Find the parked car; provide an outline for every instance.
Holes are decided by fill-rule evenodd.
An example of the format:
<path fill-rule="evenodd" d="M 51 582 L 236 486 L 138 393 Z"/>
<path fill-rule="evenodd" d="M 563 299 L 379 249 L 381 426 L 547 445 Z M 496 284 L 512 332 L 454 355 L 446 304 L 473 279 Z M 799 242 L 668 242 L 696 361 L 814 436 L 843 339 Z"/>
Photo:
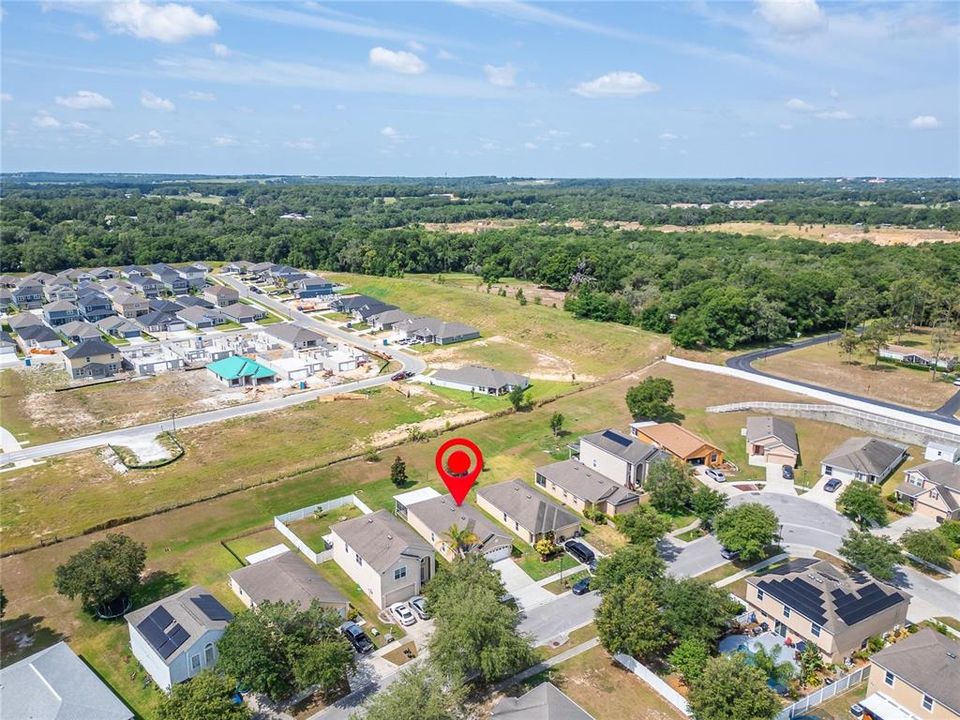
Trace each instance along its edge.
<path fill-rule="evenodd" d="M 340 627 L 340 631 L 346 638 L 358 653 L 365 654 L 374 650 L 375 646 L 359 625 L 351 621 L 343 623 Z"/>
<path fill-rule="evenodd" d="M 782 477 L 787 480 L 794 480 L 795 478 L 794 468 L 789 465 L 782 465 Z"/>
<path fill-rule="evenodd" d="M 596 557 L 593 551 L 589 549 L 586 545 L 575 540 L 568 540 L 564 545 L 564 549 L 579 562 L 592 567 L 596 562 Z"/>
<path fill-rule="evenodd" d="M 850 714 L 855 718 L 859 719 L 864 717 L 864 709 L 861 705 L 857 704 L 853 704 L 850 708 Z"/>
<path fill-rule="evenodd" d="M 572 588 L 572 593 L 579 596 L 587 593 L 590 589 L 590 583 L 591 579 L 589 576 L 583 578 L 574 584 Z"/>
<path fill-rule="evenodd" d="M 732 550 L 724 547 L 722 547 L 720 553 L 722 558 L 731 561 L 738 559 L 740 555 L 739 551 Z"/>
<path fill-rule="evenodd" d="M 407 626 L 417 623 L 416 617 L 405 603 L 400 602 L 391 605 L 389 609 L 392 614 L 400 625 Z"/>
<path fill-rule="evenodd" d="M 392 375 L 390 379 L 393 381 L 401 381 L 405 379 L 406 379 L 406 373 L 401 371 Z"/>
<path fill-rule="evenodd" d="M 260 288 L 255 286 L 250 286 L 250 291 L 256 294 L 262 294 L 263 292 Z"/>
<path fill-rule="evenodd" d="M 406 377 L 407 379 L 411 378 L 415 376 L 415 373 L 411 371 L 405 371 L 401 374 L 403 374 L 405 379 Z"/>
<path fill-rule="evenodd" d="M 423 596 L 416 596 L 407 601 L 413 611 L 420 619 L 425 620 L 430 619 L 430 614 L 427 609 L 426 600 Z"/>
<path fill-rule="evenodd" d="M 725 482 L 725 477 L 724 473 L 718 470 L 710 468 L 705 471 L 705 475 L 709 478 L 717 482 L 721 483 Z"/>
<path fill-rule="evenodd" d="M 841 487 L 842 483 L 839 479 L 835 478 L 831 478 L 827 480 L 824 486 L 824 490 L 829 493 L 833 493 L 839 488 Z"/>

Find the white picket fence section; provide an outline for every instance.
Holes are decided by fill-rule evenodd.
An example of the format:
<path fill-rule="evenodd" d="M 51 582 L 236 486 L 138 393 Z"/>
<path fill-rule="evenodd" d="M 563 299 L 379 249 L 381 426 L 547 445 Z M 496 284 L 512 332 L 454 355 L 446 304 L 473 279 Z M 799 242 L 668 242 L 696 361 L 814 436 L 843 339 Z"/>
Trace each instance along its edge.
<path fill-rule="evenodd" d="M 827 701 L 832 698 L 845 692 L 851 688 L 867 679 L 871 666 L 868 664 L 851 673 L 840 678 L 832 684 L 823 686 L 818 690 L 808 695 L 786 708 L 777 716 L 777 720 L 790 720 L 796 716 Z"/>
<path fill-rule="evenodd" d="M 316 552 L 303 542 L 286 524 L 313 516 L 316 511 L 326 512 L 347 505 L 354 505 L 364 514 L 371 514 L 372 510 L 356 496 L 354 494 L 319 503 L 275 516 L 274 521 L 275 528 L 279 532 L 316 565 L 332 558 L 332 550 L 327 542 L 328 547 L 324 551 Z"/>
<path fill-rule="evenodd" d="M 688 717 L 692 717 L 687 701 L 684 697 L 648 668 L 631 656 L 617 653 L 613 656 L 616 661 L 625 668 L 633 673 L 646 683 L 667 702 Z"/>

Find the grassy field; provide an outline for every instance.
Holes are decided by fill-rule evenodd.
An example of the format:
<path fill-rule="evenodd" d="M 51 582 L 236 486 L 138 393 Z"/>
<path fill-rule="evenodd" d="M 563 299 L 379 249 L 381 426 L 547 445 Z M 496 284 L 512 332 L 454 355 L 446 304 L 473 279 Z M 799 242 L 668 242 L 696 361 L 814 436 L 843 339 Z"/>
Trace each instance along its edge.
<path fill-rule="evenodd" d="M 30 393 L 30 388 L 27 381 L 29 377 L 28 373 L 10 369 L 0 371 L 0 424 L 22 442 L 27 441 L 33 444 L 39 444 L 57 440 L 59 436 L 55 428 L 36 424 L 33 418 L 28 412 L 27 404 Z"/>
<path fill-rule="evenodd" d="M 607 377 L 644 366 L 654 357 L 665 353 L 670 344 L 667 338 L 626 326 L 582 320 L 544 305 L 519 305 L 515 298 L 486 293 L 485 288 L 465 287 L 450 283 L 438 284 L 433 277 L 415 276 L 399 279 L 332 273 L 327 277 L 350 287 L 351 291 L 371 295 L 413 313 L 437 316 L 446 320 L 463 322 L 481 329 L 481 340 L 437 349 L 425 356 L 428 361 L 467 362 L 490 364 L 500 369 L 526 373 L 546 379 L 568 380 L 572 372 L 581 379 Z"/>
<path fill-rule="evenodd" d="M 440 396 L 463 405 L 488 412 L 496 412 L 511 407 L 510 401 L 507 395 L 497 396 L 482 394 L 472 394 L 466 391 L 426 384 L 425 387 L 429 387 L 430 391 Z M 532 383 L 526 392 L 526 396 L 530 402 L 535 402 L 565 394 L 582 387 L 582 383 L 572 383 L 568 381 L 559 381 L 537 380 Z"/>
<path fill-rule="evenodd" d="M 591 623 L 569 633 L 565 642 L 554 645 L 549 643 L 545 645 L 538 646 L 538 650 L 542 659 L 547 659 L 553 657 L 597 636 L 597 630 L 595 624 Z"/>
<path fill-rule="evenodd" d="M 334 524 L 341 521 L 359 517 L 362 513 L 355 505 L 346 505 L 327 512 L 320 519 L 312 516 L 298 521 L 287 523 L 287 527 L 291 530 L 309 547 L 316 552 L 322 552 L 327 548 L 323 538 L 330 533 L 330 527 Z"/>
<path fill-rule="evenodd" d="M 836 342 L 828 342 L 773 356 L 755 363 L 755 368 L 786 378 L 806 381 L 827 387 L 925 410 L 937 409 L 956 392 L 957 388 L 947 382 L 932 382 L 930 371 L 906 367 L 882 361 L 876 366 L 868 354 L 859 353 L 848 359 L 840 353 Z M 908 336 L 904 336 L 904 342 L 915 342 Z"/>

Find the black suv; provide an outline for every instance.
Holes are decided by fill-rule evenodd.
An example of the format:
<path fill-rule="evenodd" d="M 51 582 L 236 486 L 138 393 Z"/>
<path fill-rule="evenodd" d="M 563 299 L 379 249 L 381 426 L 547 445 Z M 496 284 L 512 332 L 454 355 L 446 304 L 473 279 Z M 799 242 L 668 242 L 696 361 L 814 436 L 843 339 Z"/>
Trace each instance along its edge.
<path fill-rule="evenodd" d="M 360 626 L 353 622 L 346 622 L 341 625 L 340 629 L 343 634 L 358 653 L 365 654 L 374 650 L 375 646 L 369 638 L 360 627 Z"/>
<path fill-rule="evenodd" d="M 583 544 L 575 540 L 569 540 L 564 545 L 565 550 L 578 561 L 592 568 L 596 565 L 596 558 L 594 552 Z"/>

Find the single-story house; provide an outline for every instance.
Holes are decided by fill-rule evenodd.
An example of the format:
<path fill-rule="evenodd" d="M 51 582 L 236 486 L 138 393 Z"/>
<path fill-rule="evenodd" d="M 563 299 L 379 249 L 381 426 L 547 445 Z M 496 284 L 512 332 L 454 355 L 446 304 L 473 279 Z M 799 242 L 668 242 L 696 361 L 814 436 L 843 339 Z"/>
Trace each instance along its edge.
<path fill-rule="evenodd" d="M 151 311 L 150 305 L 147 298 L 121 291 L 113 295 L 113 309 L 120 315 L 128 319 L 134 319 Z"/>
<path fill-rule="evenodd" d="M 826 561 L 810 559 L 793 559 L 783 565 L 747 578 L 746 603 L 756 612 L 768 620 L 776 633 L 792 639 L 794 643 L 802 640 L 817 647 L 828 662 L 841 663 L 864 645 L 870 637 L 882 634 L 905 624 L 910 596 L 895 587 L 882 583 L 859 571 L 848 573 Z"/>
<path fill-rule="evenodd" d="M 176 296 L 175 301 L 184 308 L 193 307 L 200 307 L 208 309 L 214 309 L 214 304 L 198 296 L 192 295 L 182 295 L 180 296 Z"/>
<path fill-rule="evenodd" d="M 394 325 L 394 330 L 398 332 L 403 338 L 441 345 L 447 345 L 480 337 L 480 332 L 475 328 L 458 322 L 446 322 L 436 318 L 428 317 L 418 317 Z"/>
<path fill-rule="evenodd" d="M 98 280 L 107 280 L 115 278 L 117 275 L 112 269 L 104 267 L 100 267 L 89 270 L 89 275 Z"/>
<path fill-rule="evenodd" d="M 946 443 L 932 442 L 926 445 L 924 455 L 925 460 L 931 461 L 943 459 L 949 462 L 956 463 L 960 462 L 960 446 L 951 445 Z"/>
<path fill-rule="evenodd" d="M 121 350 L 123 364 L 128 367 L 139 376 L 151 376 L 159 373 L 182 368 L 184 364 L 183 358 L 178 355 L 168 348 L 155 345 L 140 346 L 129 349 Z"/>
<path fill-rule="evenodd" d="M 747 416 L 745 429 L 746 449 L 749 464 L 761 466 L 772 465 L 796 467 L 799 460 L 799 444 L 794 424 L 787 419 L 769 416 Z"/>
<path fill-rule="evenodd" d="M 548 537 L 558 544 L 576 535 L 580 528 L 579 519 L 574 515 L 529 485 L 518 479 L 514 479 L 483 487 L 477 490 L 477 504 L 483 509 L 532 545 L 542 538 Z"/>
<path fill-rule="evenodd" d="M 909 469 L 905 473 L 905 481 L 897 489 L 898 500 L 907 502 L 920 514 L 934 518 L 939 522 L 947 520 L 960 520 L 960 465 L 943 460 L 934 460 Z"/>
<path fill-rule="evenodd" d="M 205 288 L 203 292 L 203 298 L 214 304 L 215 306 L 222 307 L 239 302 L 239 293 L 236 289 L 219 285 L 214 285 Z"/>
<path fill-rule="evenodd" d="M 41 324 L 29 325 L 17 329 L 18 336 L 22 345 L 25 350 L 36 349 L 50 349 L 54 350 L 62 347 L 63 343 L 61 337 L 57 332 L 46 326 Z"/>
<path fill-rule="evenodd" d="M 229 386 L 244 386 L 249 385 L 254 386 L 273 381 L 277 374 L 271 369 L 251 359 L 236 355 L 232 355 L 206 365 L 206 368 L 219 380 Z"/>
<path fill-rule="evenodd" d="M 224 606 L 203 587 L 193 586 L 125 615 L 128 626 L 132 653 L 161 689 L 168 690 L 175 684 L 188 680 L 205 669 L 215 667 L 218 656 L 216 645 L 233 616 Z"/>
<path fill-rule="evenodd" d="M 227 319 L 221 311 L 216 309 L 209 309 L 198 306 L 186 307 L 175 315 L 190 328 L 197 329 L 202 329 L 211 328 L 226 323 Z"/>
<path fill-rule="evenodd" d="M 595 720 L 591 715 L 550 682 L 543 682 L 519 697 L 503 697 L 492 710 L 491 720 Z"/>
<path fill-rule="evenodd" d="M 451 495 L 447 494 L 409 504 L 403 504 L 396 509 L 404 508 L 403 515 L 410 526 L 415 530 L 449 561 L 453 561 L 457 555 L 457 548 L 451 544 L 448 532 L 452 526 L 456 525 L 458 529 L 470 531 L 476 539 L 465 548 L 465 552 L 479 554 L 489 561 L 493 562 L 510 557 L 512 552 L 512 540 L 506 532 L 500 530 L 478 510 L 466 503 L 458 506 Z"/>
<path fill-rule="evenodd" d="M 675 423 L 634 423 L 630 426 L 632 435 L 642 441 L 653 445 L 667 452 L 683 462 L 698 466 L 717 467 L 724 463 L 723 451 L 697 435 Z"/>
<path fill-rule="evenodd" d="M 56 327 L 79 319 L 80 315 L 77 306 L 72 302 L 65 300 L 60 300 L 43 305 L 42 313 L 45 321 L 50 327 Z"/>
<path fill-rule="evenodd" d="M 30 312 L 23 312 L 10 316 L 7 321 L 13 331 L 19 333 L 21 329 L 32 326 L 43 326 L 43 320 L 37 315 Z"/>
<path fill-rule="evenodd" d="M 66 642 L 61 641 L 24 659 L 0 669 L 0 714 L 6 720 L 132 720 L 134 715 L 95 672 L 75 654 Z"/>
<path fill-rule="evenodd" d="M 295 323 L 279 323 L 267 327 L 264 331 L 264 335 L 272 338 L 287 347 L 297 350 L 319 347 L 326 345 L 326 340 L 324 336 L 310 329 Z"/>
<path fill-rule="evenodd" d="M 178 315 L 163 311 L 151 311 L 135 319 L 140 326 L 148 333 L 166 332 L 174 332 L 186 330 L 189 325 Z"/>
<path fill-rule="evenodd" d="M 579 441 L 570 445 L 571 455 L 585 465 L 620 485 L 632 490 L 641 488 L 649 472 L 649 468 L 656 462 L 671 459 L 671 455 L 652 445 L 609 428 L 604 430 L 583 436 Z"/>
<path fill-rule="evenodd" d="M 113 376 L 122 369 L 122 356 L 117 348 L 99 339 L 91 339 L 82 342 L 64 351 L 65 367 L 72 379 L 89 378 L 101 378 Z"/>
<path fill-rule="evenodd" d="M 66 281 L 61 282 L 59 281 L 53 284 L 44 286 L 44 296 L 49 302 L 62 301 L 74 301 L 77 297 L 77 292 L 75 288 Z"/>
<path fill-rule="evenodd" d="M 614 516 L 628 512 L 636 508 L 639 503 L 639 495 L 575 459 L 571 459 L 536 468 L 535 473 L 535 484 L 566 505 L 582 513 L 588 510 L 598 510 L 609 516 Z"/>
<path fill-rule="evenodd" d="M 859 480 L 871 483 L 882 483 L 907 456 L 907 448 L 899 444 L 871 437 L 853 437 L 843 443 L 821 461 L 821 474 L 848 481 Z"/>
<path fill-rule="evenodd" d="M 371 316 L 367 318 L 367 322 L 377 331 L 389 330 L 399 323 L 413 319 L 417 316 L 399 309 L 387 310 Z"/>
<path fill-rule="evenodd" d="M 878 353 L 880 358 L 893 360 L 897 362 L 931 368 L 935 367 L 940 370 L 951 371 L 957 366 L 958 360 L 957 356 L 943 354 L 938 358 L 935 353 L 923 349 L 890 344 L 883 346 Z"/>
<path fill-rule="evenodd" d="M 149 276 L 151 271 L 146 267 L 138 265 L 129 265 L 121 268 L 120 275 L 127 278 Z"/>
<path fill-rule="evenodd" d="M 388 311 L 398 309 L 395 305 L 385 303 L 379 302 L 355 307 L 350 311 L 355 321 L 365 322 L 370 318 Z"/>
<path fill-rule="evenodd" d="M 362 295 L 353 295 L 351 296 L 341 296 L 335 299 L 331 304 L 334 309 L 345 314 L 352 314 L 354 309 L 369 305 L 383 304 L 382 301 L 370 296 Z"/>
<path fill-rule="evenodd" d="M 385 509 L 373 513 L 334 524 L 331 528 L 333 539 L 333 557 L 337 563 L 382 610 L 395 602 L 401 602 L 421 593 L 422 588 L 435 574 L 434 549 Z"/>
<path fill-rule="evenodd" d="M 933 720 L 956 720 L 960 715 L 960 644 L 956 638 L 943 635 L 930 628 L 923 629 L 884 648 L 870 657 L 870 670 L 866 699 L 857 702 L 875 717 L 894 720 L 911 718 L 929 718 Z"/>
<path fill-rule="evenodd" d="M 334 283 L 321 277 L 306 277 L 292 283 L 294 295 L 299 299 L 306 299 L 313 298 L 328 297 L 334 294 L 335 287 Z"/>
<path fill-rule="evenodd" d="M 231 589 L 249 609 L 265 601 L 276 602 L 295 602 L 303 609 L 308 609 L 314 601 L 324 608 L 332 610 L 345 617 L 349 607 L 348 599 L 321 576 L 298 554 L 289 550 L 272 557 L 244 567 L 229 574 Z"/>
<path fill-rule="evenodd" d="M 228 319 L 240 324 L 251 323 L 262 319 L 267 315 L 264 311 L 257 307 L 238 302 L 220 308 L 220 312 Z"/>
<path fill-rule="evenodd" d="M 184 306 L 177 302 L 162 298 L 156 298 L 148 301 L 149 310 L 174 314 L 185 308 Z"/>
<path fill-rule="evenodd" d="M 428 382 L 432 385 L 489 395 L 502 395 L 510 392 L 516 387 L 525 388 L 529 386 L 529 378 L 518 374 L 480 366 L 468 366 L 457 369 L 438 369 L 428 378 Z"/>
<path fill-rule="evenodd" d="M 247 272 L 247 271 L 251 264 L 247 261 L 242 260 L 240 261 L 235 261 L 227 263 L 220 268 L 220 272 L 227 274 L 241 274 Z"/>
<path fill-rule="evenodd" d="M 248 264 L 245 272 L 263 277 L 268 276 L 271 269 L 278 267 L 276 264 L 269 262 L 261 262 L 259 263 Z"/>
<path fill-rule="evenodd" d="M 344 347 L 324 353 L 322 360 L 325 369 L 335 373 L 350 372 L 358 367 L 363 356 L 348 349 Z"/>
<path fill-rule="evenodd" d="M 114 315 L 102 319 L 96 323 L 96 326 L 105 333 L 114 337 L 125 339 L 139 337 L 141 333 L 141 328 L 131 320 Z M 139 323 L 149 316 L 145 315 L 137 319 Z"/>
<path fill-rule="evenodd" d="M 75 320 L 58 327 L 59 332 L 72 342 L 79 343 L 85 340 L 96 339 L 101 339 L 102 335 L 99 329 L 92 324 L 79 320 Z"/>
<path fill-rule="evenodd" d="M 53 281 L 56 280 L 56 276 L 42 271 L 38 271 L 24 277 L 24 281 L 44 285 Z"/>
<path fill-rule="evenodd" d="M 17 352 L 17 344 L 10 334 L 5 331 L 0 331 L 0 357 L 6 358 L 12 356 L 16 356 Z"/>

